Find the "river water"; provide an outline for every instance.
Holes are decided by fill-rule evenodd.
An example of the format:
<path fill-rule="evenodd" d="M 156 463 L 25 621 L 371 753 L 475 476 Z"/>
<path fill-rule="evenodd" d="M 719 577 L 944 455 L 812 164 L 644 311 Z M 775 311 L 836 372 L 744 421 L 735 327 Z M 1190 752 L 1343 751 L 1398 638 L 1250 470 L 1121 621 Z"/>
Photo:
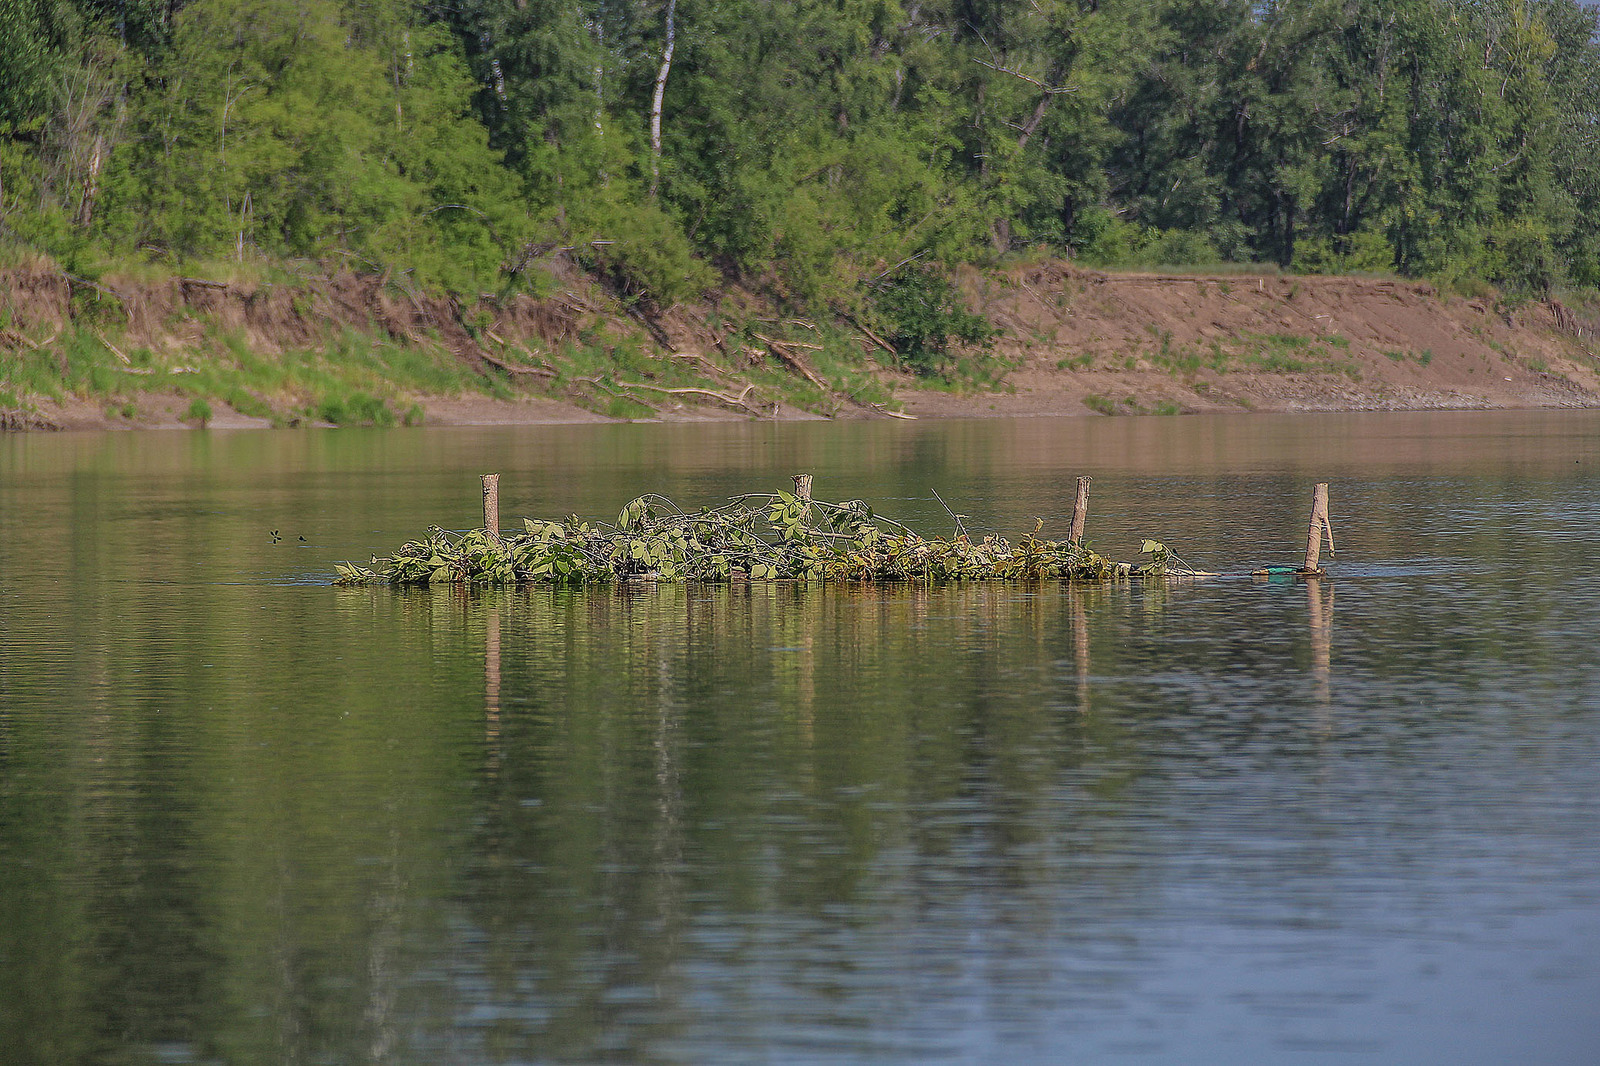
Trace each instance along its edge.
<path fill-rule="evenodd" d="M 113 1063 L 1391 1062 L 1593 1064 L 1600 1054 L 1600 413 L 1562 412 L 0 436 L 0 1064 Z M 428 527 L 474 525 L 486 471 L 500 471 L 504 515 L 609 517 L 647 489 L 696 506 L 812 473 L 818 498 L 858 498 L 934 533 L 951 528 L 935 490 L 978 532 L 1065 534 L 1076 474 L 1094 475 L 1088 539 L 1105 554 L 1132 560 L 1148 535 L 1222 578 L 1188 584 L 831 588 L 743 586 L 475 592 L 331 588 L 333 563 L 383 553 Z M 1253 566 L 1297 562 L 1314 481 L 1329 480 L 1339 554 L 1324 581 L 1254 582 Z"/>

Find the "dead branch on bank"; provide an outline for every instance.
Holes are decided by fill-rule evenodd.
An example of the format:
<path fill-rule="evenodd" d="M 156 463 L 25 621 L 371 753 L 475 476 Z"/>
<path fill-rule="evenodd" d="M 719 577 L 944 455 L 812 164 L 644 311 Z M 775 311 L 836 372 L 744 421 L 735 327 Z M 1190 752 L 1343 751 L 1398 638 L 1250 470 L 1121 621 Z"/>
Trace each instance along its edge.
<path fill-rule="evenodd" d="M 760 333 L 754 333 L 755 337 L 761 341 L 786 367 L 805 378 L 810 383 L 827 393 L 834 390 L 823 380 L 795 353 L 788 350 L 786 342 L 780 342 Z"/>
<path fill-rule="evenodd" d="M 738 407 L 756 414 L 762 413 L 747 402 L 748 395 L 757 386 L 747 385 L 738 396 L 732 396 L 711 390 L 691 387 L 664 387 L 635 382 L 617 381 L 617 385 L 624 388 L 639 389 L 675 396 L 701 396 L 729 406 Z"/>

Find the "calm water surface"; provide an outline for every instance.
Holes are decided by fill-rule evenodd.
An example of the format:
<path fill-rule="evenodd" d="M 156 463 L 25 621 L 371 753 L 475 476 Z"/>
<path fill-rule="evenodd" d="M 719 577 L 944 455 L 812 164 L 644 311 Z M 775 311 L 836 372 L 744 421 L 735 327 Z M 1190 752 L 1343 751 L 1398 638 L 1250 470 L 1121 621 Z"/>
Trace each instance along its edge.
<path fill-rule="evenodd" d="M 1600 414 L 1571 412 L 803 425 L 0 436 L 0 1064 L 101 1063 L 1400 1062 L 1594 1064 L 1600 1050 Z M 935 532 L 949 529 L 935 489 L 981 531 L 1064 531 L 1076 474 L 1094 474 L 1090 541 L 1122 559 L 1153 535 L 1224 578 L 1191 585 L 813 589 L 782 586 L 490 592 L 339 590 L 328 585 L 333 562 L 383 553 L 433 524 L 462 529 L 476 521 L 478 472 L 501 471 L 504 514 L 610 516 L 645 489 L 699 505 L 813 472 L 821 498 L 859 498 Z M 1266 584 L 1235 574 L 1297 557 L 1313 481 L 1330 480 L 1339 555 L 1328 581 Z"/>

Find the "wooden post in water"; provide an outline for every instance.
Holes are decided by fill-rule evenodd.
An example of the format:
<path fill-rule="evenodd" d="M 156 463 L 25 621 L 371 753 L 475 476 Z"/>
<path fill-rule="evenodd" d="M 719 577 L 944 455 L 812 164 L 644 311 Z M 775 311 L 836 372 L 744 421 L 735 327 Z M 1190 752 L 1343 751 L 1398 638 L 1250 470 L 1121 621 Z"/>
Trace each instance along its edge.
<path fill-rule="evenodd" d="M 484 527 L 489 541 L 497 546 L 501 543 L 499 531 L 498 496 L 499 473 L 481 475 L 482 484 Z"/>
<path fill-rule="evenodd" d="M 795 487 L 795 495 L 804 504 L 803 513 L 803 520 L 809 520 L 813 476 L 809 474 L 796 474 L 791 477 Z"/>
<path fill-rule="evenodd" d="M 1320 574 L 1319 562 L 1322 537 L 1326 531 L 1330 553 L 1334 551 L 1332 534 L 1328 514 L 1328 483 L 1316 483 L 1312 511 L 1309 525 L 1307 547 L 1304 566 L 1301 572 L 1307 574 Z"/>
<path fill-rule="evenodd" d="M 1092 478 L 1088 476 L 1080 476 L 1077 480 L 1077 492 L 1068 539 L 1069 543 L 1079 543 L 1083 538 L 1086 521 L 1089 487 Z"/>

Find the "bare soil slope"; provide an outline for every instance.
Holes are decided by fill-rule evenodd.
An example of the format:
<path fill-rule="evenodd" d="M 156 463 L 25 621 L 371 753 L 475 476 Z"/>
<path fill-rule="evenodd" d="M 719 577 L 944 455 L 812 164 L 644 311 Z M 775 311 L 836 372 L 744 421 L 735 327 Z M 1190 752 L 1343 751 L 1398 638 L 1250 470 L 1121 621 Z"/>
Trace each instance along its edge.
<path fill-rule="evenodd" d="M 1051 262 L 996 277 L 969 276 L 965 283 L 973 303 L 1002 330 L 996 350 L 1016 364 L 1004 390 L 985 397 L 950 397 L 933 393 L 901 393 L 908 411 L 924 415 L 1233 410 L 1327 410 L 1579 406 L 1600 404 L 1594 329 L 1554 300 L 1508 307 L 1488 298 L 1445 297 L 1424 283 L 1341 277 L 1115 274 L 1077 270 Z"/>
<path fill-rule="evenodd" d="M 995 389 L 934 386 L 887 367 L 875 372 L 902 411 L 916 417 L 1504 407 L 1600 406 L 1600 370 L 1594 327 L 1554 301 L 1516 304 L 1441 295 L 1425 284 L 1380 279 L 1238 275 L 1110 274 L 1047 262 L 1008 270 L 965 273 L 964 293 L 999 331 L 992 350 L 956 354 L 1007 368 Z M 460 301 L 410 292 L 386 278 L 348 274 L 291 285 L 241 285 L 178 277 L 155 283 L 111 276 L 93 284 L 46 267 L 0 271 L 0 369 L 25 351 L 51 351 L 65 331 L 90 329 L 115 352 L 135 344 L 173 365 L 229 359 L 227 335 L 264 354 L 329 347 L 345 331 L 367 332 L 392 342 L 446 351 L 465 366 L 512 382 L 513 399 L 466 394 L 416 397 L 434 424 L 596 420 L 620 377 L 559 375 L 540 357 L 575 341 L 604 347 L 607 337 L 644 347 L 659 367 L 693 365 L 706 389 L 651 389 L 649 366 L 628 372 L 641 383 L 628 396 L 665 419 L 772 417 L 883 417 L 885 407 L 855 400 L 843 382 L 819 377 L 802 345 L 750 344 L 750 323 L 784 321 L 774 308 L 751 293 L 731 289 L 713 301 L 647 315 L 618 301 L 601 283 L 569 265 L 559 268 L 551 297 Z M 142 393 L 137 418 L 112 416 L 103 394 L 0 411 L 0 429 L 182 425 L 183 395 Z M 892 361 L 881 338 L 860 329 L 861 362 Z M 213 426 L 268 424 L 218 406 Z M 801 394 L 824 397 L 807 411 L 795 406 Z M 770 383 L 788 376 L 799 388 L 787 393 Z"/>

